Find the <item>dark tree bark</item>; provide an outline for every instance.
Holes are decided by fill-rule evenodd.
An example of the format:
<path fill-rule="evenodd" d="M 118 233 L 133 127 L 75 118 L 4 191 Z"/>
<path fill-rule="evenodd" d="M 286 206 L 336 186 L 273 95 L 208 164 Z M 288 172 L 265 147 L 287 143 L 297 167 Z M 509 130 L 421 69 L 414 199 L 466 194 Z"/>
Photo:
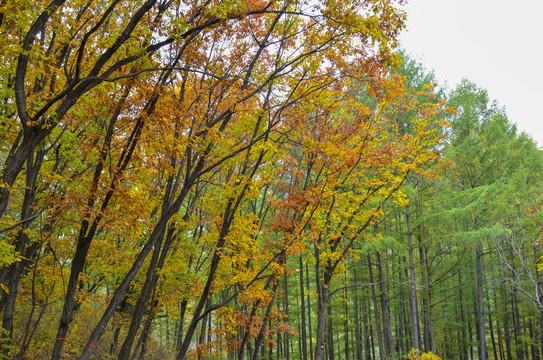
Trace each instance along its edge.
<path fill-rule="evenodd" d="M 270 315 L 276 298 L 278 286 L 278 282 L 274 282 L 272 294 L 272 298 L 266 309 L 266 312 L 263 323 L 261 327 L 258 335 L 255 340 L 254 351 L 252 355 L 251 360 L 257 360 L 258 353 L 260 348 L 264 349 L 262 346 L 264 342 L 264 337 L 267 330 L 269 326 L 270 320 Z M 271 348 L 269 354 L 271 359 Z"/>
<path fill-rule="evenodd" d="M 505 346 L 507 358 L 507 360 L 512 360 L 511 338 L 511 335 L 509 325 L 510 315 L 509 310 L 507 304 L 504 304 L 504 315 L 505 313 L 504 322 L 504 334 Z"/>
<path fill-rule="evenodd" d="M 484 296 L 483 283 L 482 262 L 483 252 L 481 244 L 478 244 L 476 251 L 476 260 L 477 282 L 477 300 L 478 304 L 477 309 L 478 320 L 479 348 L 479 359 L 483 360 L 487 360 L 486 347 L 486 337 L 484 309 Z"/>
<path fill-rule="evenodd" d="M 132 346 L 144 315 L 149 298 L 151 294 L 154 290 L 156 285 L 155 274 L 159 258 L 162 241 L 161 237 L 155 246 L 143 288 L 136 304 L 130 325 L 126 336 L 118 356 L 118 360 L 127 360 L 130 358 Z M 172 236 L 171 232 L 168 236 Z"/>
<path fill-rule="evenodd" d="M 531 356 L 532 360 L 539 360 L 540 358 L 539 354 L 539 350 L 537 346 L 537 342 L 533 343 L 532 342 L 530 346 L 531 350 Z M 531 339 L 536 339 L 534 335 L 533 325 L 532 318 L 530 318 L 528 322 L 528 328 L 529 334 Z"/>
<path fill-rule="evenodd" d="M 193 313 L 192 319 L 187 329 L 184 340 L 176 357 L 176 360 L 180 360 L 184 359 L 188 350 L 197 325 L 201 319 L 200 316 L 203 310 L 208 297 L 210 296 L 212 284 L 216 274 L 221 257 L 220 250 L 224 246 L 231 222 L 233 221 L 233 214 L 238 206 L 234 206 L 234 201 L 229 201 L 226 209 L 223 223 L 211 262 L 207 277 L 206 283 Z"/>
<path fill-rule="evenodd" d="M 362 303 L 363 325 L 364 334 L 365 354 L 365 360 L 371 360 L 371 354 L 373 346 L 373 340 L 370 347 L 370 337 L 372 333 L 369 327 L 368 316 L 368 311 L 366 301 L 366 295 L 365 290 L 362 299 Z M 364 283 L 364 278 L 361 272 L 360 279 L 360 283 Z"/>
<path fill-rule="evenodd" d="M 358 292 L 358 288 L 355 288 L 354 293 L 354 309 L 355 331 L 355 337 L 357 360 L 363 360 L 362 349 L 362 338 L 360 326 L 359 305 Z M 353 268 L 353 283 L 356 284 L 358 280 L 356 270 L 357 269 Z"/>
<path fill-rule="evenodd" d="M 302 257 L 300 255 L 299 262 L 299 278 L 300 290 L 301 310 L 300 308 L 301 314 L 301 352 L 302 356 L 300 357 L 304 360 L 307 360 L 307 333 L 306 328 L 307 330 L 306 317 L 305 299 L 304 288 L 304 273 Z"/>
<path fill-rule="evenodd" d="M 188 303 L 187 299 L 183 299 L 180 304 L 180 312 L 178 322 L 178 327 L 176 339 L 176 351 L 179 351 L 183 340 L 183 336 L 184 318 L 185 313 Z"/>
<path fill-rule="evenodd" d="M 148 47 L 144 46 L 141 54 L 117 62 L 104 72 L 104 67 L 130 37 L 135 28 L 139 25 L 141 20 L 156 4 L 156 0 L 147 0 L 128 20 L 123 32 L 118 36 L 109 48 L 105 49 L 86 76 L 82 78 L 80 62 L 76 63 L 75 76 L 67 81 L 64 89 L 57 92 L 53 91 L 52 96 L 31 115 L 28 111 L 28 103 L 29 95 L 42 95 L 45 85 L 36 87 L 31 93 L 27 88 L 27 76 L 28 68 L 32 65 L 30 57 L 36 39 L 39 32 L 44 31 L 51 17 L 58 9 L 64 5 L 65 0 L 53 0 L 34 21 L 26 33 L 21 43 L 21 50 L 18 56 L 16 71 L 14 77 L 15 102 L 17 107 L 17 113 L 22 125 L 24 135 L 22 141 L 14 143 L 0 173 L 2 173 L 1 182 L 9 186 L 0 188 L 0 217 L 3 216 L 9 204 L 10 190 L 31 153 L 53 130 L 63 119 L 66 114 L 79 100 L 82 96 L 103 82 L 122 66 L 126 66 L 144 56 L 155 52 L 173 41 L 165 41 L 160 46 Z M 98 17 L 94 27 L 95 31 L 103 24 L 118 3 L 114 2 L 102 16 Z M 66 53 L 57 59 L 56 68 L 61 69 L 67 60 Z M 47 115 L 49 110 L 58 104 L 53 116 Z M 51 77 L 51 87 L 54 88 L 55 77 Z M 92 31 L 84 36 L 92 36 Z"/>
<path fill-rule="evenodd" d="M 499 318 L 497 318 L 496 321 L 497 334 L 498 342 L 499 356 L 500 360 L 505 360 L 505 355 L 503 345 L 504 339 L 503 341 L 502 330 L 500 324 Z M 494 292 L 494 299 L 496 299 L 496 295 Z M 497 306 L 496 300 L 494 302 Z"/>
<path fill-rule="evenodd" d="M 378 342 L 380 359 L 386 359 L 386 351 L 384 347 L 381 328 L 379 312 L 377 299 L 374 281 L 371 257 L 369 253 L 367 256 L 369 276 L 369 281 L 371 285 L 370 287 L 371 289 L 373 306 L 374 316 Z"/>
<path fill-rule="evenodd" d="M 349 316 L 348 306 L 347 287 L 347 282 L 346 275 L 345 273 L 344 282 L 343 300 L 344 318 L 344 333 L 343 335 L 345 340 L 344 341 L 344 346 L 345 360 L 349 360 L 349 320 L 348 322 Z"/>
<path fill-rule="evenodd" d="M 100 159 L 95 168 L 92 182 L 87 202 L 86 216 L 82 219 L 77 240 L 75 253 L 72 259 L 70 275 L 65 296 L 63 309 L 57 332 L 56 341 L 53 349 L 52 360 L 60 360 L 65 338 L 78 306 L 75 298 L 79 277 L 85 266 L 90 246 L 97 232 L 101 221 L 115 192 L 122 175 L 128 166 L 134 153 L 144 125 L 144 115 L 139 116 L 132 130 L 132 134 L 127 141 L 120 157 L 109 188 L 99 206 L 96 204 L 98 197 L 97 193 L 106 158 L 109 152 L 114 130 L 115 124 L 120 114 L 120 107 L 125 101 L 121 100 L 114 115 L 110 118 L 106 136 L 100 154 Z M 159 96 L 155 94 L 147 103 L 145 109 L 146 114 L 150 115 L 154 110 Z M 92 217 L 92 211 L 96 206 L 99 210 L 98 214 Z M 94 347 L 90 341 L 88 347 Z"/>
<path fill-rule="evenodd" d="M 371 344 L 369 347 L 371 350 L 371 358 L 374 360 L 378 359 L 377 358 L 375 352 L 376 349 L 374 339 L 374 335 L 373 326 L 371 325 L 370 324 L 369 329 Z"/>
<path fill-rule="evenodd" d="M 334 355 L 335 351 L 334 344 L 334 339 L 333 337 L 334 333 L 333 329 L 332 312 L 332 305 L 330 301 L 329 301 L 327 305 L 327 313 L 328 323 L 327 330 L 328 342 L 328 346 L 329 360 L 334 360 L 335 356 Z"/>
<path fill-rule="evenodd" d="M 464 310 L 463 287 L 462 275 L 462 271 L 459 271 L 458 274 L 459 293 L 460 315 L 460 324 L 466 324 L 466 319 Z M 459 339 L 461 348 L 461 354 L 464 358 L 468 358 L 468 349 L 466 337 L 466 331 L 465 326 L 462 326 L 461 331 L 461 339 Z M 468 320 L 469 339 L 467 340 L 471 341 L 471 326 Z"/>
<path fill-rule="evenodd" d="M 328 303 L 329 305 L 330 290 L 327 284 L 329 284 L 329 280 L 321 281 L 320 274 L 321 273 L 320 254 L 319 250 L 315 244 L 316 273 L 316 281 L 318 297 L 317 312 L 317 328 L 315 354 L 315 360 L 326 360 L 325 347 L 327 342 L 326 339 L 326 314 Z"/>
<path fill-rule="evenodd" d="M 512 299 L 511 297 L 512 303 L 512 309 L 515 334 L 515 343 L 517 356 L 517 360 L 524 360 L 524 345 L 521 339 L 522 334 L 521 330 L 520 317 L 518 306 L 518 297 L 516 288 L 513 288 Z"/>
<path fill-rule="evenodd" d="M 411 289 L 409 295 L 409 300 L 411 316 L 411 320 L 413 325 L 413 347 L 416 349 L 421 349 L 420 338 L 420 331 L 417 307 L 416 281 L 415 274 L 413 252 L 413 244 L 412 237 L 411 220 L 410 207 L 409 203 L 406 207 L 406 211 L 407 233 L 408 237 L 409 257 L 409 276 Z"/>
<path fill-rule="evenodd" d="M 34 264 L 34 271 L 32 279 L 32 296 L 31 300 L 32 306 L 25 328 L 20 348 L 18 353 L 15 357 L 16 360 L 21 360 L 25 359 L 27 351 L 43 317 L 50 303 L 49 300 L 55 289 L 55 284 L 52 286 L 43 303 L 40 310 L 37 318 L 32 325 L 35 310 L 38 306 L 38 303 L 42 303 L 37 299 L 36 292 L 36 276 L 39 259 L 39 253 L 37 257 Z"/>
<path fill-rule="evenodd" d="M 382 314 L 383 320 L 383 328 L 385 337 L 384 342 L 387 356 L 391 358 L 395 357 L 393 337 L 389 302 L 386 289 L 382 263 L 381 256 L 379 252 L 376 253 L 377 259 L 377 263 L 379 275 L 379 279 L 380 295 Z"/>
<path fill-rule="evenodd" d="M 488 318 L 489 328 L 491 339 L 493 352 L 493 356 L 495 360 L 498 360 L 498 353 L 494 334 L 494 330 L 492 316 L 492 312 L 491 307 L 490 300 L 488 296 L 488 293 L 486 293 L 487 309 Z"/>
<path fill-rule="evenodd" d="M 433 305 L 432 306 L 433 298 L 433 288 L 432 271 L 429 263 L 428 256 L 428 247 L 426 247 L 424 254 L 426 274 L 427 288 L 426 294 L 427 306 L 426 310 L 427 314 L 428 337 L 429 343 L 429 350 L 434 353 L 436 352 L 434 336 L 434 328 Z"/>
<path fill-rule="evenodd" d="M 284 311 L 287 318 L 288 320 L 289 316 L 289 310 L 288 289 L 288 278 L 285 272 L 284 277 Z M 285 358 L 286 360 L 290 360 L 290 352 L 289 345 L 290 341 L 289 334 L 285 332 L 284 334 L 285 340 Z"/>
<path fill-rule="evenodd" d="M 313 355 L 312 334 L 312 322 L 311 303 L 311 299 L 308 293 L 307 297 L 307 307 L 308 315 L 309 337 L 309 342 L 310 360 L 313 360 Z M 310 291 L 309 271 L 309 267 L 307 263 L 306 264 L 306 283 L 308 292 Z"/>
<path fill-rule="evenodd" d="M 405 317 L 404 312 L 404 293 L 403 288 L 401 285 L 399 288 L 399 293 L 398 298 L 399 296 L 398 305 L 399 308 L 398 313 L 398 328 L 396 340 L 398 345 L 397 346 L 401 354 L 407 353 L 407 347 L 403 347 L 406 340 L 407 342 L 407 336 L 408 332 L 406 330 L 406 325 L 404 321 Z M 402 262 L 400 262 L 400 266 L 398 268 L 398 278 L 399 284 L 403 284 L 403 275 Z"/>
<path fill-rule="evenodd" d="M 471 358 L 474 358 L 474 352 L 473 345 L 476 344 L 478 348 L 479 343 L 478 338 L 479 334 L 478 329 L 477 305 L 476 288 L 472 288 L 472 296 L 471 298 L 473 301 L 471 305 L 473 306 L 471 311 L 468 311 L 468 334 L 469 340 L 468 344 L 469 348 L 469 353 Z M 473 327 L 472 321 L 475 321 L 475 334 L 473 332 Z M 469 314 L 474 314 L 475 316 L 473 320 Z M 474 341 L 474 336 L 476 337 Z M 469 305 L 467 308 L 469 309 Z"/>
<path fill-rule="evenodd" d="M 155 309 L 157 305 L 157 301 L 155 300 L 156 290 L 153 290 L 153 293 L 150 307 L 145 324 L 144 325 L 142 333 L 138 342 L 141 344 L 141 347 L 139 355 L 139 360 L 144 360 L 147 352 L 148 344 L 151 332 L 151 326 L 153 321 L 155 317 Z M 132 354 L 131 360 L 135 360 L 138 351 L 134 351 L 133 356 Z"/>
<path fill-rule="evenodd" d="M 211 297 L 207 299 L 206 308 L 206 314 L 203 318 L 201 324 L 200 332 L 198 342 L 199 347 L 205 346 L 206 337 L 207 319 L 210 315 L 209 310 L 211 306 L 212 299 Z M 203 356 L 201 352 L 199 350 L 198 355 L 198 360 L 203 360 Z M 240 350 L 239 353 L 239 359 L 242 360 L 244 359 L 242 350 Z"/>
<path fill-rule="evenodd" d="M 119 336 L 121 328 L 122 325 L 119 325 L 115 328 L 112 342 L 110 346 L 110 350 L 109 353 L 111 357 L 115 352 L 116 352 L 118 344 Z M 122 313 L 125 311 L 127 304 L 128 297 L 126 295 L 121 302 L 119 312 Z"/>
<path fill-rule="evenodd" d="M 412 290 L 409 288 L 407 295 L 408 301 L 404 304 L 405 306 L 403 310 L 404 317 L 403 318 L 404 327 L 405 343 L 405 347 L 408 352 L 412 348 L 413 340 L 413 328 L 409 326 L 410 322 L 410 311 L 409 292 Z M 408 265 L 407 261 L 405 257 L 403 257 L 403 262 L 406 266 L 405 265 L 404 274 L 407 282 L 409 278 Z"/>
<path fill-rule="evenodd" d="M 20 220 L 24 222 L 17 234 L 14 245 L 16 254 L 22 258 L 18 261 L 16 261 L 8 267 L 7 275 L 9 292 L 5 296 L 3 303 L 3 312 L 2 326 L 11 341 L 13 334 L 13 324 L 15 308 L 18 292 L 19 283 L 23 272 L 29 264 L 36 250 L 31 250 L 28 254 L 29 239 L 27 231 L 31 225 L 31 221 L 24 221 L 33 217 L 34 212 L 32 208 L 34 204 L 36 189 L 36 183 L 39 171 L 45 155 L 45 151 L 39 151 L 35 153 L 31 150 L 29 159 L 26 162 L 27 166 L 24 198 L 20 216 Z M 34 249 L 38 247 L 34 245 Z"/>

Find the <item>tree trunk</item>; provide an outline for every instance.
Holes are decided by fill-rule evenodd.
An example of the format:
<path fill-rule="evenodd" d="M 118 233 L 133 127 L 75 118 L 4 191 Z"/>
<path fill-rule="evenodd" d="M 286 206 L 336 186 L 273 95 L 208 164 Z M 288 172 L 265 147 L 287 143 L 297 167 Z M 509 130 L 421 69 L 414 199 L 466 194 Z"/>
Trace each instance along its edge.
<path fill-rule="evenodd" d="M 427 319 L 429 346 L 429 350 L 435 353 L 436 351 L 435 347 L 434 332 L 433 308 L 432 304 L 433 298 L 433 293 L 432 272 L 429 264 L 428 255 L 428 249 L 426 246 L 424 256 L 425 260 L 425 264 L 427 285 L 427 309 L 426 307 L 427 315 Z"/>
<path fill-rule="evenodd" d="M 5 331 L 9 341 L 11 341 L 13 334 L 13 323 L 19 284 L 23 272 L 28 266 L 30 262 L 30 258 L 35 255 L 36 246 L 33 246 L 34 250 L 29 253 L 26 252 L 29 241 L 27 230 L 30 228 L 32 221 L 25 221 L 33 217 L 33 208 L 36 190 L 36 182 L 41 164 L 46 152 L 38 151 L 35 157 L 32 149 L 26 162 L 27 166 L 25 190 L 23 202 L 19 220 L 24 222 L 17 234 L 14 245 L 15 245 L 14 251 L 21 259 L 15 262 L 8 267 L 7 275 L 9 292 L 5 295 L 3 312 L 2 326 Z"/>
<path fill-rule="evenodd" d="M 499 319 L 496 319 L 497 336 L 498 340 L 498 344 L 499 356 L 500 360 L 505 360 L 505 356 L 503 346 L 503 341 L 502 332 Z M 493 302 L 497 305 L 496 301 Z M 494 294 L 494 299 L 495 297 L 495 292 Z"/>
<path fill-rule="evenodd" d="M 317 293 L 318 298 L 317 319 L 317 328 L 315 352 L 315 360 L 325 360 L 326 358 L 325 348 L 326 344 L 326 313 L 330 298 L 330 291 L 329 287 L 330 283 L 330 279 L 326 277 L 326 272 L 323 279 L 321 281 L 320 274 L 321 269 L 320 258 L 320 251 L 315 244 L 316 273 Z"/>
<path fill-rule="evenodd" d="M 344 281 L 344 285 L 345 287 L 343 292 L 344 298 L 343 297 L 344 317 L 344 344 L 345 360 L 349 360 L 349 320 L 348 322 L 349 316 L 348 306 L 347 287 L 346 289 L 347 283 L 347 279 L 345 274 Z"/>
<path fill-rule="evenodd" d="M 302 356 L 300 357 L 304 360 L 307 360 L 307 335 L 306 331 L 307 327 L 306 320 L 305 297 L 304 290 L 304 273 L 302 257 L 300 255 L 299 262 L 299 278 L 300 290 L 301 310 L 300 308 L 301 314 L 301 321 L 300 330 L 301 336 L 301 352 Z"/>
<path fill-rule="evenodd" d="M 110 346 L 110 350 L 109 353 L 111 357 L 117 349 L 119 336 L 120 334 L 121 327 L 122 322 L 115 328 L 112 342 Z M 120 309 L 119 312 L 122 313 L 125 311 L 125 308 L 127 304 L 128 298 L 129 297 L 125 296 L 122 301 L 120 305 Z"/>
<path fill-rule="evenodd" d="M 462 275 L 462 271 L 458 271 L 458 284 L 459 288 L 458 293 L 459 293 L 460 315 L 460 323 L 462 324 L 461 329 L 461 339 L 459 339 L 460 347 L 460 353 L 463 358 L 468 358 L 468 351 L 466 337 L 466 327 L 463 325 L 466 324 L 466 318 L 464 310 L 463 287 Z M 471 328 L 468 320 L 469 337 L 470 342 L 471 340 Z"/>
<path fill-rule="evenodd" d="M 273 287 L 272 298 L 269 303 L 266 310 L 266 314 L 264 318 L 263 323 L 261 327 L 258 335 L 255 341 L 254 351 L 252 355 L 251 360 L 257 360 L 257 355 L 258 357 L 259 350 L 262 346 L 264 341 L 264 337 L 270 322 L 270 315 L 276 298 L 278 286 L 278 282 L 275 280 Z M 270 359 L 271 357 L 271 348 L 270 350 Z"/>
<path fill-rule="evenodd" d="M 537 346 L 537 342 L 533 342 L 535 343 L 531 343 L 531 354 L 532 360 L 540 360 L 539 351 L 538 347 Z M 530 318 L 528 323 L 528 327 L 529 333 L 531 339 L 535 340 L 535 338 L 533 328 L 532 318 Z"/>
<path fill-rule="evenodd" d="M 505 313 L 504 322 L 504 332 L 505 344 L 506 350 L 507 360 L 512 360 L 511 342 L 511 338 L 509 326 L 509 315 L 510 317 L 509 311 L 507 305 L 504 305 L 504 315 Z"/>
<path fill-rule="evenodd" d="M 284 277 L 284 309 L 287 320 L 289 318 L 288 287 L 288 278 L 286 273 L 285 272 L 283 279 Z M 290 351 L 289 346 L 290 340 L 289 335 L 286 331 L 284 334 L 285 340 L 285 358 L 286 360 L 290 360 Z"/>
<path fill-rule="evenodd" d="M 482 249 L 481 244 L 478 244 L 476 251 L 476 260 L 477 282 L 477 292 L 478 306 L 477 310 L 478 318 L 479 350 L 479 360 L 487 360 L 485 335 L 486 333 L 485 328 L 484 305 L 483 278 L 482 269 L 482 259 L 483 253 Z"/>
<path fill-rule="evenodd" d="M 401 354 L 404 354 L 408 352 L 408 348 L 403 346 L 407 338 L 406 325 L 404 321 L 405 316 L 404 313 L 404 295 L 403 288 L 401 285 L 399 288 L 399 300 L 398 305 L 399 309 L 398 316 L 398 325 L 397 338 L 396 340 L 398 344 L 398 348 Z M 400 262 L 400 266 L 398 268 L 398 278 L 399 284 L 403 284 L 403 279 L 402 275 L 403 271 L 401 266 L 402 262 Z"/>
<path fill-rule="evenodd" d="M 312 323 L 311 302 L 311 298 L 309 294 L 310 289 L 309 272 L 309 267 L 307 263 L 306 264 L 306 283 L 308 292 L 307 299 L 308 318 L 309 336 L 309 342 L 310 360 L 313 360 L 313 354 L 312 335 Z"/>
<path fill-rule="evenodd" d="M 354 308 L 355 324 L 356 348 L 357 360 L 363 360 L 362 351 L 362 339 L 360 326 L 358 302 L 358 288 L 355 288 L 354 293 Z M 358 279 L 357 278 L 356 269 L 353 269 L 353 284 L 357 284 Z"/>
<path fill-rule="evenodd" d="M 413 248 L 412 233 L 411 226 L 411 222 L 410 205 L 406 205 L 406 210 L 407 233 L 408 237 L 409 259 L 410 290 L 409 301 L 411 314 L 411 318 L 413 326 L 413 347 L 416 349 L 421 349 L 420 344 L 420 332 L 418 315 L 417 310 L 417 305 L 416 282 L 414 265 Z"/>
<path fill-rule="evenodd" d="M 391 319 L 389 303 L 386 290 L 382 264 L 381 260 L 381 256 L 379 252 L 377 252 L 377 263 L 379 275 L 379 284 L 381 296 L 381 305 L 383 321 L 383 327 L 385 338 L 384 342 L 387 356 L 391 358 L 395 358 L 394 349 L 394 345 L 393 341 Z"/>
<path fill-rule="evenodd" d="M 52 355 L 52 360 L 60 360 L 62 351 L 68 330 L 70 324 L 74 317 L 74 313 L 78 307 L 75 297 L 78 284 L 79 275 L 82 273 L 86 262 L 86 258 L 91 242 L 89 238 L 83 235 L 85 230 L 82 230 L 80 240 L 78 241 L 75 254 L 72 260 L 72 264 L 69 281 L 67 286 L 64 304 L 60 322 L 58 326 L 55 343 Z"/>
<path fill-rule="evenodd" d="M 372 347 L 370 343 L 371 330 L 369 329 L 368 314 L 365 290 L 364 293 L 362 297 L 362 307 L 364 335 L 365 353 L 365 358 L 366 360 L 370 360 L 371 358 L 371 353 Z M 360 278 L 360 282 L 364 284 L 364 279 L 362 274 L 361 272 Z"/>
<path fill-rule="evenodd" d="M 487 309 L 489 324 L 489 328 L 491 339 L 493 352 L 493 356 L 495 360 L 498 360 L 498 354 L 494 333 L 491 305 L 490 304 L 490 300 L 487 292 L 486 297 L 487 305 Z"/>
<path fill-rule="evenodd" d="M 142 333 L 140 339 L 141 345 L 141 349 L 139 355 L 139 360 L 144 360 L 146 353 L 147 353 L 148 343 L 151 331 L 151 326 L 154 319 L 155 309 L 157 305 L 157 301 L 155 299 L 156 292 L 153 289 L 153 293 L 150 307 L 146 322 L 145 322 Z M 131 358 L 131 360 L 135 359 L 137 352 L 135 351 Z"/>
<path fill-rule="evenodd" d="M 330 301 L 328 302 L 327 311 L 327 316 L 328 324 L 327 328 L 328 344 L 328 348 L 329 360 L 334 360 L 335 357 L 334 354 L 335 349 L 334 348 L 333 330 L 332 313 L 332 309 Z"/>
<path fill-rule="evenodd" d="M 516 288 L 513 288 L 512 301 L 513 319 L 514 323 L 515 335 L 515 343 L 516 347 L 517 359 L 515 360 L 524 360 L 524 348 L 523 350 L 524 345 L 521 339 L 522 336 L 520 322 L 520 318 L 518 306 L 518 297 Z"/>
<path fill-rule="evenodd" d="M 142 321 L 149 298 L 156 284 L 155 273 L 159 257 L 162 240 L 160 238 L 154 248 L 153 253 L 144 284 L 140 295 L 137 301 L 128 331 L 118 356 L 118 360 L 127 360 L 130 358 L 132 346 L 141 322 Z"/>
<path fill-rule="evenodd" d="M 183 338 L 184 317 L 188 302 L 186 298 L 181 301 L 180 306 L 180 310 L 178 322 L 178 326 L 176 340 L 176 351 L 179 351 L 182 344 Z"/>
<path fill-rule="evenodd" d="M 65 338 L 70 324 L 78 307 L 75 296 L 77 290 L 79 275 L 83 272 L 89 249 L 97 231 L 102 218 L 115 192 L 122 175 L 130 162 L 140 137 L 144 123 L 144 117 L 140 116 L 133 127 L 131 135 L 127 141 L 121 157 L 107 191 L 103 198 L 99 207 L 97 206 L 97 193 L 105 162 L 110 149 L 115 124 L 120 113 L 120 104 L 117 110 L 110 119 L 104 142 L 100 151 L 100 160 L 94 168 L 93 177 L 87 200 L 85 215 L 81 221 L 79 233 L 76 243 L 76 250 L 72 260 L 69 280 L 65 296 L 63 309 L 57 332 L 56 341 L 53 349 L 52 360 L 60 360 Z M 146 104 L 147 115 L 153 112 L 158 95 Z M 88 342 L 86 349 L 96 347 L 92 342 Z M 92 214 L 93 210 L 100 210 L 93 218 Z"/>
<path fill-rule="evenodd" d="M 13 145 L 2 167 L 0 182 L 4 185 L 0 187 L 0 217 L 1 219 L 9 205 L 10 194 L 10 190 L 19 174 L 22 170 L 26 161 L 32 157 L 35 148 L 42 140 L 49 131 L 40 129 L 30 128 L 21 133 L 23 137 L 17 139 L 22 141 L 16 141 Z"/>
<path fill-rule="evenodd" d="M 198 342 L 198 346 L 201 347 L 205 347 L 206 335 L 207 320 L 207 316 L 210 314 L 206 314 L 208 315 L 205 315 L 201 322 L 201 327 Z M 210 310 L 209 309 L 211 305 L 211 298 L 210 296 L 207 300 L 206 306 L 206 310 Z M 198 351 L 198 360 L 203 360 L 204 358 L 201 351 Z M 243 360 L 243 354 L 242 350 L 240 350 L 239 354 L 239 360 Z"/>
<path fill-rule="evenodd" d="M 382 337 L 381 327 L 379 313 L 378 305 L 375 288 L 374 279 L 373 275 L 371 257 L 368 253 L 367 257 L 369 273 L 369 281 L 371 285 L 370 287 L 371 289 L 373 306 L 375 322 L 379 349 L 379 355 L 380 359 L 386 359 L 386 351 L 384 348 Z"/>

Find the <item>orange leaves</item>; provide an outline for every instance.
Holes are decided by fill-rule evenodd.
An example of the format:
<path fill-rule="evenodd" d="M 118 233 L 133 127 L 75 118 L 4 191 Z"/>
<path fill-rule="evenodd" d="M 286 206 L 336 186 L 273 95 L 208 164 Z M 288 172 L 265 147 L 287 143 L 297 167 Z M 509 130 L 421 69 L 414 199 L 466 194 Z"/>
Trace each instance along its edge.
<path fill-rule="evenodd" d="M 383 216 L 383 205 L 391 199 L 401 204 L 405 204 L 407 200 L 402 187 L 408 175 L 414 173 L 430 178 L 436 173 L 428 165 L 439 161 L 439 149 L 446 123 L 442 116 L 446 113 L 444 101 L 436 99 L 435 84 L 429 84 L 416 91 L 410 89 L 405 76 L 394 73 L 387 77 L 372 79 L 366 85 L 344 79 L 317 96 L 309 97 L 298 104 L 299 108 L 293 110 L 298 117 L 295 128 L 289 132 L 287 147 L 290 156 L 283 158 L 283 170 L 290 185 L 283 187 L 284 198 L 277 203 L 273 230 L 290 231 L 298 236 L 298 243 L 309 239 L 317 244 L 321 263 L 339 265 L 357 237 L 364 236 L 364 230 Z"/>
<path fill-rule="evenodd" d="M 76 0 L 63 3 L 43 28 L 29 58 L 28 72 L 20 82 L 30 115 L 39 114 L 35 124 L 45 124 L 51 131 L 42 134 L 44 141 L 35 150 L 50 149 L 39 177 L 40 197 L 35 205 L 51 217 L 50 245 L 67 265 L 77 244 L 90 244 L 87 264 L 72 278 L 90 282 L 97 279 L 98 295 L 117 287 L 138 254 L 161 252 L 157 298 L 174 314 L 177 298 L 186 300 L 198 319 L 194 304 L 224 297 L 255 308 L 255 315 L 223 308 L 217 316 L 224 321 L 221 332 L 233 345 L 237 334 L 247 329 L 253 338 L 267 317 L 275 332 L 292 332 L 276 308 L 267 316 L 263 309 L 272 301 L 277 278 L 288 271 L 288 259 L 306 252 L 312 242 L 322 249 L 323 259 L 337 262 L 344 256 L 345 240 L 364 234 L 361 230 L 382 214 L 381 206 L 401 184 L 407 173 L 434 159 L 431 150 L 438 126 L 429 119 L 440 110 L 405 96 L 405 78 L 388 75 L 388 64 L 394 61 L 392 50 L 397 33 L 403 27 L 403 14 L 393 1 L 360 1 L 272 2 L 248 0 L 164 2 L 138 12 L 144 1 L 98 3 Z M 33 17 L 29 3 L 24 1 L 23 14 L 9 14 L 10 38 L 18 40 L 0 46 L 10 63 L 6 73 L 13 72 L 21 30 L 12 28 L 14 17 L 19 17 L 19 28 L 28 28 Z M 394 118 L 398 108 L 423 114 L 410 135 L 401 134 L 401 120 Z M 141 286 L 131 286 L 130 302 L 135 298 Z M 17 132 L 12 129 L 6 139 L 14 144 Z M 169 246 L 160 247 L 163 232 Z M 137 266 L 151 266 L 148 257 Z M 14 207 L 20 208 L 22 199 L 17 196 Z M 210 349 L 205 346 L 198 349 L 205 356 Z M 24 190 L 21 179 L 13 187 Z M 133 282 L 144 281 L 141 272 Z M 6 103 L 16 103 L 12 93 Z M 59 96 L 52 106 L 44 104 Z"/>
<path fill-rule="evenodd" d="M 294 329 L 289 325 L 288 320 L 284 314 L 281 314 L 276 306 L 272 306 L 270 315 L 266 316 L 264 312 L 268 303 L 258 303 L 257 310 L 250 313 L 242 310 L 237 310 L 227 307 L 219 309 L 217 313 L 217 319 L 220 326 L 214 333 L 218 339 L 224 340 L 219 342 L 226 346 L 227 352 L 235 352 L 239 347 L 241 340 L 246 333 L 248 334 L 248 340 L 252 341 L 258 336 L 265 320 L 268 323 L 267 328 L 264 334 L 267 347 L 271 348 L 275 347 L 274 337 L 278 334 L 286 333 L 292 336 L 295 335 Z"/>

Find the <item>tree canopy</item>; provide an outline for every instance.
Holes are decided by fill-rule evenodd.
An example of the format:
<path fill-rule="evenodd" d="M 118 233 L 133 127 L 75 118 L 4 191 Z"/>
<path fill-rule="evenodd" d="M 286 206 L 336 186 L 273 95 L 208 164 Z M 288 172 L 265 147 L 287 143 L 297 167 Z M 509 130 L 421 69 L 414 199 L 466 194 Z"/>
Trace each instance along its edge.
<path fill-rule="evenodd" d="M 94 359 L 283 358 L 348 359 L 445 358 L 502 357 L 514 352 L 517 359 L 541 357 L 542 294 L 538 263 L 541 152 L 528 136 L 519 133 L 496 103 L 490 103 L 485 91 L 466 80 L 450 92 L 438 86 L 432 74 L 395 47 L 406 16 L 399 1 L 255 1 L 56 1 L 37 3 L 7 0 L 0 3 L 0 55 L 4 64 L 0 71 L 0 311 L 2 315 L 1 356 L 7 359 Z"/>

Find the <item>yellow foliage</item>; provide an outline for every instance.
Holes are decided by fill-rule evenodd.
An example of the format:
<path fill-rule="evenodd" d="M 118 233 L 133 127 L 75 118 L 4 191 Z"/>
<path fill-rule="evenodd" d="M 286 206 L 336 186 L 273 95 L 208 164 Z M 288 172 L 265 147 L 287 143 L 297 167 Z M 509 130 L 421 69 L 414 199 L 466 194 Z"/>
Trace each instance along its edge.
<path fill-rule="evenodd" d="M 433 354 L 432 352 L 424 353 L 417 349 L 412 349 L 409 354 L 404 356 L 405 359 L 412 360 L 443 360 L 438 356 Z"/>

